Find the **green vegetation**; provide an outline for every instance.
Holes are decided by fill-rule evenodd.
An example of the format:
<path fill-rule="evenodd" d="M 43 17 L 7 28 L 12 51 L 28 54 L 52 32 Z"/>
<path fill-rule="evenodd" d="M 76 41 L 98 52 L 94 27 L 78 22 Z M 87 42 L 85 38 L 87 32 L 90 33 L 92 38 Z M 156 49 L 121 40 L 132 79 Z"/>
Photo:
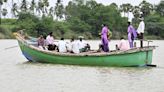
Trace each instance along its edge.
<path fill-rule="evenodd" d="M 15 22 L 16 24 L 16 19 L 2 19 L 2 21 L 0 22 L 4 23 L 0 25 L 0 39 L 6 39 L 13 38 L 12 32 L 14 32 L 15 27 L 16 29 L 16 25 Z"/>
<path fill-rule="evenodd" d="M 17 3 L 14 3 L 11 10 L 13 14 L 15 17 L 15 19 L 2 19 L 2 23 L 0 27 L 0 38 L 10 38 L 12 37 L 11 33 L 21 29 L 25 29 L 25 32 L 31 35 L 36 37 L 41 34 L 45 35 L 52 31 L 54 34 L 55 38 L 58 38 L 63 37 L 67 38 L 78 37 L 76 36 L 82 35 L 87 39 L 98 39 L 99 37 L 98 35 L 101 30 L 101 25 L 104 23 L 108 25 L 113 34 L 112 39 L 119 39 L 121 35 L 122 36 L 126 37 L 127 35 L 127 18 L 125 17 L 121 17 L 121 12 L 127 13 L 130 11 L 132 11 L 135 17 L 133 20 L 133 24 L 135 28 L 137 28 L 139 23 L 139 22 L 138 18 L 142 16 L 145 18 L 145 22 L 146 26 L 145 34 L 147 39 L 164 39 L 164 5 L 164 1 L 162 1 L 157 5 L 153 5 L 149 3 L 144 0 L 138 5 L 140 6 L 133 6 L 129 3 L 118 6 L 114 3 L 111 4 L 106 6 L 93 0 L 73 0 L 69 2 L 67 6 L 63 6 L 62 2 L 61 0 L 57 0 L 57 2 L 54 7 L 49 7 L 49 3 L 48 0 L 39 0 L 39 2 L 35 2 L 35 0 L 31 0 L 30 6 L 27 2 L 27 0 L 22 0 L 22 2 L 19 7 L 21 7 L 19 9 Z M 4 13 L 1 15 L 6 16 L 7 11 L 5 10 L 7 9 L 3 9 Z M 1 6 L 4 4 L 0 2 Z M 141 11 L 144 14 L 140 14 Z M 3 0 L 0 1 L 3 2 Z"/>

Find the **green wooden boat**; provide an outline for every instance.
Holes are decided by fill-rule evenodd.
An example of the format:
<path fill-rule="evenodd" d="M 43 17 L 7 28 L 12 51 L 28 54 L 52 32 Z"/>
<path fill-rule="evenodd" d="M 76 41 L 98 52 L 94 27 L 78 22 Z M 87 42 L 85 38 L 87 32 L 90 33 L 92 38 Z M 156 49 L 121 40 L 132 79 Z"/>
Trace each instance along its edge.
<path fill-rule="evenodd" d="M 149 46 L 141 48 L 137 48 L 131 49 L 127 51 L 112 51 L 108 53 L 102 53 L 94 51 L 77 54 L 53 52 L 53 51 L 40 50 L 39 48 L 28 42 L 29 41 L 25 39 L 19 34 L 17 33 L 15 34 L 19 44 L 21 50 L 24 56 L 30 61 L 37 62 L 50 63 L 61 64 L 78 65 L 97 66 L 129 66 L 141 66 L 150 65 L 152 62 L 153 49 L 155 49 L 155 46 Z"/>

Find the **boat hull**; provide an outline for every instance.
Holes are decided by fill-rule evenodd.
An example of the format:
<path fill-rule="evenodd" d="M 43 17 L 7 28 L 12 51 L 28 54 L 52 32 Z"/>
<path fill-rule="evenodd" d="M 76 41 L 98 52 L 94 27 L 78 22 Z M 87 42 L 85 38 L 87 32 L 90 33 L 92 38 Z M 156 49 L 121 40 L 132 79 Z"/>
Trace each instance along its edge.
<path fill-rule="evenodd" d="M 34 48 L 31 48 L 26 42 L 19 40 L 18 40 L 21 50 L 24 56 L 30 61 L 46 63 L 62 64 L 79 65 L 96 66 L 143 66 L 149 64 L 153 63 L 152 62 L 153 49 L 143 50 L 137 51 L 130 53 L 111 54 L 107 55 L 78 55 L 63 55 L 59 54 L 45 53 L 44 52 Z"/>

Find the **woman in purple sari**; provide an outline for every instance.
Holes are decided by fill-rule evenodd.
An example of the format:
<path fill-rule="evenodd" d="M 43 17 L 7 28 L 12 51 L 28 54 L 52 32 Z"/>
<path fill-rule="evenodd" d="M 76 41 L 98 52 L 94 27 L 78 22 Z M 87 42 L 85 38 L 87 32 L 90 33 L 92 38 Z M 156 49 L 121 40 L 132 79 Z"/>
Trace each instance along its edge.
<path fill-rule="evenodd" d="M 107 38 L 108 32 L 109 31 L 107 26 L 104 24 L 103 23 L 103 27 L 101 33 L 101 38 L 102 44 L 102 48 L 104 52 L 109 52 L 108 41 L 108 36 Z"/>
<path fill-rule="evenodd" d="M 133 44 L 134 40 L 137 36 L 137 34 L 134 28 L 131 24 L 131 22 L 128 22 L 128 31 L 127 29 L 128 35 L 128 39 L 130 47 L 131 48 L 133 48 Z"/>

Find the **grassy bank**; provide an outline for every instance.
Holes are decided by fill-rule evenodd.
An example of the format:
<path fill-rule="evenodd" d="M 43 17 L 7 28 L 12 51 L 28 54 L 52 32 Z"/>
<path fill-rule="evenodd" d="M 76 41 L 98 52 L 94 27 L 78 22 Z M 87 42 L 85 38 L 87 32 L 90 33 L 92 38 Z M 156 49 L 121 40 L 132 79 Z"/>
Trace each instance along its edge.
<path fill-rule="evenodd" d="M 17 27 L 14 25 L 0 25 L 0 39 L 13 39 L 14 37 L 12 33 L 16 31 L 14 29 Z M 150 35 L 145 35 L 145 40 L 149 40 L 147 39 L 152 40 L 162 40 L 164 39 L 158 36 Z M 87 39 L 90 39 L 97 40 L 101 38 L 97 36 L 98 37 L 94 37 L 90 35 L 92 34 L 86 33 L 83 34 L 78 34 L 80 35 L 85 35 L 83 36 Z M 79 35 L 77 34 L 72 33 L 74 32 L 68 32 L 64 34 L 64 37 L 68 39 L 70 39 L 70 37 L 75 37 L 76 38 L 75 34 L 76 35 Z M 60 36 L 57 35 L 60 33 L 56 34 L 54 33 L 56 39 L 60 39 Z M 119 39 L 119 36 L 115 37 L 111 38 L 113 39 Z M 127 39 L 127 35 L 124 34 L 123 37 Z"/>
<path fill-rule="evenodd" d="M 16 19 L 2 19 L 2 24 L 0 26 L 0 39 L 11 39 L 15 37 L 11 34 L 16 30 L 14 30 L 16 27 Z"/>
<path fill-rule="evenodd" d="M 53 34 L 55 38 L 56 39 L 60 39 L 62 37 L 66 38 L 64 39 L 69 39 L 73 37 L 76 38 L 80 35 L 84 36 L 86 40 L 87 39 L 89 39 L 96 40 L 101 38 L 99 36 L 95 34 L 95 35 L 91 33 L 92 31 L 79 32 L 73 31 L 69 29 L 70 25 L 68 23 L 64 22 L 59 22 L 55 21 L 55 22 L 48 19 L 43 20 L 45 21 L 41 21 L 41 23 L 38 23 L 36 29 L 39 29 L 43 31 L 40 31 L 40 34 L 44 34 L 46 35 L 51 31 L 55 34 Z M 28 35 L 35 37 L 37 37 L 37 32 L 39 32 L 34 29 L 33 30 L 33 26 L 28 26 L 33 23 L 30 22 L 32 21 L 25 21 L 20 23 L 15 19 L 2 19 L 2 24 L 0 26 L 0 39 L 11 39 L 15 37 L 12 34 L 12 33 L 17 31 L 21 29 L 26 29 L 25 32 L 29 34 Z M 126 30 L 121 31 L 123 32 L 113 31 L 112 34 L 113 35 L 111 39 L 120 39 L 121 36 L 122 38 L 122 36 L 127 39 L 127 37 Z M 152 34 L 153 35 L 148 34 L 146 30 L 145 37 L 143 37 L 147 40 L 148 39 L 158 40 L 162 40 L 163 38 L 161 36 Z M 51 23 L 49 24 L 46 23 Z M 101 31 L 100 29 L 99 32 Z M 22 26 L 23 24 L 23 28 Z M 30 30 L 32 31 L 29 31 Z"/>
<path fill-rule="evenodd" d="M 10 28 L 12 28 L 8 25 L 1 25 L 0 28 L 0 39 L 9 39 L 14 38 L 12 34 L 12 32 Z"/>
<path fill-rule="evenodd" d="M 0 25 L 0 39 L 13 39 L 14 37 L 12 33 L 17 31 L 15 29 L 18 27 L 16 25 L 2 24 L 4 25 Z M 82 35 L 87 39 L 91 39 L 96 40 L 101 38 L 98 36 L 93 36 L 89 33 L 77 34 L 70 31 L 67 31 L 63 36 L 68 39 L 72 38 L 70 37 L 75 37 L 75 39 L 77 35 Z M 146 41 L 147 39 L 152 40 L 162 40 L 164 39 L 159 36 L 151 35 L 145 35 L 144 39 L 145 37 Z M 56 39 L 60 39 L 61 35 L 60 32 L 54 32 L 55 37 Z M 112 40 L 113 39 L 120 39 L 120 36 L 116 35 L 118 36 L 114 36 L 117 34 L 113 34 Z M 127 35 L 126 34 L 122 34 L 124 35 L 120 35 L 127 39 Z M 33 34 L 28 34 L 31 35 Z"/>

